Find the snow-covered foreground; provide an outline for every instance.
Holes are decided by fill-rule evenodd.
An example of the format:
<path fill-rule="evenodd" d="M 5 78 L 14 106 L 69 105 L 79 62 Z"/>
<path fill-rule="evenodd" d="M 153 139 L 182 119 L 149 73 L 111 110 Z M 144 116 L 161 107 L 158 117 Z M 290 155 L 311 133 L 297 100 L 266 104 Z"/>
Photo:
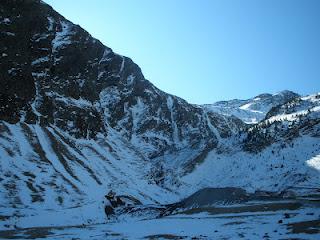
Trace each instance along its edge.
<path fill-rule="evenodd" d="M 215 214 L 216 208 L 199 209 L 200 213 L 189 211 L 180 214 L 154 219 L 139 220 L 113 221 L 99 224 L 70 226 L 48 227 L 40 227 L 2 231 L 0 231 L 0 238 L 37 239 L 45 238 L 48 239 L 292 239 L 320 239 L 320 212 L 319 203 L 306 203 L 302 208 L 291 205 L 286 206 L 281 203 L 274 202 L 267 207 L 265 206 L 266 211 L 259 209 L 255 204 L 245 207 L 238 205 L 234 207 L 231 206 L 223 208 L 226 210 Z"/>

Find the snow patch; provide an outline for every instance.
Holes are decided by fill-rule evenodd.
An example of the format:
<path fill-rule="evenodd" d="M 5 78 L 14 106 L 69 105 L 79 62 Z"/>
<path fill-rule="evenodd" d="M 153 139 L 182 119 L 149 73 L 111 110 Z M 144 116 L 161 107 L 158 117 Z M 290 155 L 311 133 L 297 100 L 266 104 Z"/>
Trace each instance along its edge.
<path fill-rule="evenodd" d="M 112 52 L 109 48 L 105 48 L 103 55 L 100 60 L 99 63 L 100 64 L 104 63 L 102 62 L 110 61 L 111 59 L 112 58 L 108 57 L 111 52 L 112 54 Z"/>
<path fill-rule="evenodd" d="M 48 26 L 47 27 L 48 31 L 51 31 L 49 32 L 53 31 L 54 24 L 55 22 L 53 18 L 51 17 L 47 17 L 48 22 Z"/>
<path fill-rule="evenodd" d="M 2 19 L 0 23 L 6 24 L 10 24 L 11 22 L 12 21 L 8 18 L 4 18 L 3 21 Z"/>
<path fill-rule="evenodd" d="M 173 98 L 170 96 L 168 96 L 167 99 L 167 106 L 170 113 L 171 119 L 171 123 L 173 131 L 172 133 L 172 137 L 175 144 L 178 144 L 180 142 L 179 135 L 179 131 L 175 120 L 174 119 L 174 105 Z"/>
<path fill-rule="evenodd" d="M 41 64 L 41 63 L 49 61 L 49 59 L 46 55 L 46 57 L 42 57 L 37 59 L 33 61 L 32 61 L 31 65 L 34 65 Z"/>
<path fill-rule="evenodd" d="M 72 30 L 72 26 L 69 22 L 63 21 L 60 22 L 61 27 L 61 31 L 57 32 L 56 31 L 56 35 L 52 42 L 52 51 L 55 52 L 62 48 L 66 45 L 68 45 L 72 43 L 71 41 L 71 37 L 73 33 Z"/>
<path fill-rule="evenodd" d="M 312 158 L 306 162 L 308 166 L 309 166 L 319 171 L 320 173 L 320 155 L 318 155 Z"/>

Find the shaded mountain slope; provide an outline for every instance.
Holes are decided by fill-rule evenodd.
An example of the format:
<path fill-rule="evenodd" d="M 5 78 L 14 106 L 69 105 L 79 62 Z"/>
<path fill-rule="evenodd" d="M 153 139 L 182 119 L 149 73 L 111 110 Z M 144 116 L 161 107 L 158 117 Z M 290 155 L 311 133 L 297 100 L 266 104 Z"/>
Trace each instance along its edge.
<path fill-rule="evenodd" d="M 99 133 L 107 134 L 109 128 L 113 128 L 129 141 L 147 157 L 155 157 L 170 149 L 180 149 L 185 147 L 204 148 L 204 145 L 217 145 L 217 135 L 228 135 L 237 129 L 228 127 L 228 122 L 239 122 L 235 119 L 231 118 L 220 120 L 218 124 L 211 123 L 218 117 L 207 113 L 201 108 L 191 105 L 179 98 L 162 92 L 145 79 L 139 67 L 128 58 L 114 53 L 111 49 L 104 46 L 81 28 L 68 21 L 45 4 L 41 4 L 36 1 L 8 1 L 2 4 L 3 20 L 1 25 L 3 33 L 8 33 L 3 38 L 1 69 L 5 88 L 2 88 L 0 98 L 7 100 L 2 102 L 0 118 L 13 123 L 21 121 L 32 124 L 39 123 L 46 125 L 52 124 L 76 137 L 87 138 L 92 138 Z M 212 130 L 217 124 L 221 125 L 216 132 Z"/>

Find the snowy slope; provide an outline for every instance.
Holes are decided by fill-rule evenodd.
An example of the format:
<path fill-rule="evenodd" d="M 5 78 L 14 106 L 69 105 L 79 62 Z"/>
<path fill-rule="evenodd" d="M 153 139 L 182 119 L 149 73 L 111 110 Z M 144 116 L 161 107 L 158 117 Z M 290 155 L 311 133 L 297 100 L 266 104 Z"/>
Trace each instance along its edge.
<path fill-rule="evenodd" d="M 266 115 L 272 108 L 276 106 L 281 105 L 295 98 L 299 97 L 299 95 L 293 92 L 289 91 L 283 91 L 276 94 L 270 95 L 272 94 L 262 94 L 250 99 L 246 100 L 240 100 L 236 99 L 228 101 L 220 101 L 212 104 L 208 104 L 204 105 L 205 109 L 210 112 L 215 112 L 229 116 L 233 115 L 237 117 L 243 121 L 248 124 L 252 124 L 257 123 L 263 119 L 264 119 Z"/>
<path fill-rule="evenodd" d="M 115 132 L 110 132 L 108 136 L 97 136 L 97 140 L 76 139 L 52 126 L 44 127 L 22 123 L 16 124 L 11 124 L 1 121 L 0 126 L 1 131 L 0 146 L 0 169 L 3 174 L 0 179 L 0 216 L 14 216 L 7 222 L 1 224 L 17 224 L 27 226 L 23 223 L 32 217 L 33 225 L 37 222 L 47 225 L 53 224 L 57 225 L 80 224 L 87 222 L 103 222 L 105 218 L 102 201 L 106 193 L 111 190 L 115 191 L 120 194 L 131 196 L 146 204 L 162 202 L 173 202 L 179 199 L 178 195 L 149 182 L 147 176 L 149 162 L 141 158 L 135 150 L 128 148 L 122 137 Z M 54 217 L 42 219 L 49 214 Z M 61 220 L 62 215 L 66 215 L 65 219 Z M 59 218 L 54 218 L 57 214 Z"/>
<path fill-rule="evenodd" d="M 320 93 L 297 98 L 274 108 L 266 115 L 266 119 L 257 124 L 250 127 L 241 136 L 237 145 L 233 143 L 223 150 L 219 151 L 219 149 L 211 151 L 203 161 L 193 172 L 183 177 L 182 181 L 186 183 L 185 191 L 192 191 L 211 186 L 220 187 L 237 186 L 252 191 L 260 190 L 279 191 L 290 189 L 297 192 L 307 192 L 318 191 L 320 180 L 319 166 L 320 162 Z"/>
<path fill-rule="evenodd" d="M 313 190 L 319 189 L 320 177 L 319 169 L 320 165 L 320 142 L 318 137 L 302 136 L 292 141 L 287 143 L 286 147 L 283 147 L 283 142 L 275 143 L 256 154 L 245 152 L 238 149 L 234 149 L 230 152 L 222 153 L 215 151 L 210 152 L 202 164 L 197 167 L 195 171 L 183 177 L 182 180 L 185 184 L 184 191 L 188 191 L 190 194 L 202 188 L 209 187 L 240 187 L 252 192 L 259 190 L 272 191 L 279 191 L 290 190 L 298 192 L 310 193 Z"/>

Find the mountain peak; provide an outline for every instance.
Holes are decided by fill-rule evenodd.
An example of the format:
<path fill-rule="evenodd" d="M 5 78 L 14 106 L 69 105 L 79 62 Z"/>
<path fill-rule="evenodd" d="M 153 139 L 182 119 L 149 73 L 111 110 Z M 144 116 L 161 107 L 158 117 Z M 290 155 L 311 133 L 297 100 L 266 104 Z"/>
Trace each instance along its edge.
<path fill-rule="evenodd" d="M 288 90 L 284 90 L 280 92 L 275 94 L 266 93 L 260 94 L 251 99 L 243 100 L 237 100 L 223 101 L 212 104 L 204 105 L 205 109 L 210 112 L 215 112 L 229 116 L 233 115 L 237 117 L 246 123 L 251 124 L 257 123 L 265 118 L 267 114 L 272 108 L 276 106 L 281 105 L 294 99 L 301 95 Z"/>

